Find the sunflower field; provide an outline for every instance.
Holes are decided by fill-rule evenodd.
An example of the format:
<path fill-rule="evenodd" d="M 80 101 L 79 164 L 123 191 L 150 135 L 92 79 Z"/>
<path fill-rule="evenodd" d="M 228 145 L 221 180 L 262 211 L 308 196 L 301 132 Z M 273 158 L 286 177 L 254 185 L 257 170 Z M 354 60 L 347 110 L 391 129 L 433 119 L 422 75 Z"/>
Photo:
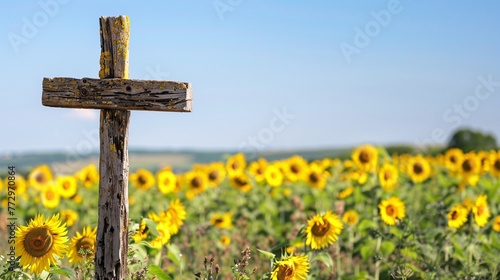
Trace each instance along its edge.
<path fill-rule="evenodd" d="M 327 158 L 310 162 L 297 155 L 286 159 L 270 162 L 263 158 L 249 162 L 243 154 L 234 154 L 219 162 L 196 164 L 187 172 L 177 174 L 168 166 L 158 170 L 132 169 L 129 179 L 129 236 L 128 279 L 422 279 L 500 279 L 500 151 L 463 152 L 458 149 L 450 149 L 436 157 L 417 154 L 389 155 L 383 148 L 366 145 L 355 148 L 349 159 Z M 0 279 L 94 279 L 94 257 L 95 252 L 99 177 L 96 165 L 89 165 L 74 174 L 54 174 L 48 165 L 40 165 L 25 174 L 16 174 L 14 191 L 8 175 L 0 180 L 0 237 Z M 9 228 L 8 196 L 16 195 L 15 215 L 16 219 L 15 244 L 8 244 Z"/>

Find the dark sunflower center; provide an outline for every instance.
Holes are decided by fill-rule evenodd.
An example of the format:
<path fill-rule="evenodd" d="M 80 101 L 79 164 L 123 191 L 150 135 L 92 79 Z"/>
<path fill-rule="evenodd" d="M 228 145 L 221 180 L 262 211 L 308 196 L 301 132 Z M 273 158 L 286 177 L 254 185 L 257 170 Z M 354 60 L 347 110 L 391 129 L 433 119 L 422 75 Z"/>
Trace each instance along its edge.
<path fill-rule="evenodd" d="M 456 163 L 457 161 L 457 159 L 455 155 L 451 155 L 453 156 L 450 156 L 449 160 L 451 161 L 449 162 Z"/>
<path fill-rule="evenodd" d="M 394 216 L 396 211 L 396 210 L 393 205 L 390 205 L 386 207 L 386 212 L 388 216 Z"/>
<path fill-rule="evenodd" d="M 222 218 L 218 218 L 214 220 L 214 223 L 216 224 L 220 224 L 224 221 L 223 220 Z"/>
<path fill-rule="evenodd" d="M 53 191 L 49 190 L 47 192 L 46 190 L 45 196 L 47 200 L 53 200 L 55 197 L 55 193 Z"/>
<path fill-rule="evenodd" d="M 36 174 L 35 177 L 36 182 L 41 183 L 45 183 L 46 181 L 46 177 L 44 173 L 40 172 Z"/>
<path fill-rule="evenodd" d="M 283 266 L 280 266 L 278 272 L 277 279 L 280 280 L 290 280 L 294 279 L 294 269 L 291 267 L 287 265 Z"/>
<path fill-rule="evenodd" d="M 484 207 L 482 205 L 478 207 L 477 208 L 477 215 L 480 216 L 482 215 L 484 211 Z"/>
<path fill-rule="evenodd" d="M 163 181 L 163 184 L 168 186 L 170 183 L 170 179 L 169 178 L 165 178 Z"/>
<path fill-rule="evenodd" d="M 309 179 L 312 183 L 316 183 L 319 182 L 320 178 L 319 174 L 315 173 L 317 172 L 312 172 L 311 174 L 310 172 Z"/>
<path fill-rule="evenodd" d="M 235 181 L 236 185 L 241 187 L 246 185 L 247 183 L 247 181 L 245 179 L 238 177 L 236 179 L 235 177 L 234 183 Z"/>
<path fill-rule="evenodd" d="M 458 211 L 454 210 L 451 214 L 451 216 L 452 220 L 456 220 L 458 217 Z"/>
<path fill-rule="evenodd" d="M 473 167 L 473 163 L 469 160 L 465 160 L 462 164 L 462 168 L 465 172 L 469 172 L 472 171 Z"/>
<path fill-rule="evenodd" d="M 424 170 L 422 164 L 418 162 L 413 165 L 413 170 L 415 174 L 421 174 L 423 171 Z"/>
<path fill-rule="evenodd" d="M 191 181 L 191 186 L 194 188 L 200 188 L 202 186 L 202 182 L 201 178 L 197 177 L 194 177 Z"/>
<path fill-rule="evenodd" d="M 92 256 L 93 254 L 93 248 L 94 242 L 91 238 L 87 237 L 84 237 L 77 242 L 76 246 L 77 252 L 80 257 L 85 257 Z M 80 250 L 84 249 L 86 252 L 86 254 L 82 254 L 81 255 Z"/>
<path fill-rule="evenodd" d="M 355 217 L 351 215 L 347 217 L 349 218 L 347 219 L 349 224 L 354 224 L 356 219 L 355 218 Z"/>
<path fill-rule="evenodd" d="M 85 180 L 84 181 L 89 183 L 93 180 L 92 179 L 89 173 L 87 173 L 85 177 Z"/>
<path fill-rule="evenodd" d="M 41 257 L 47 254 L 51 249 L 53 245 L 53 236 L 47 228 L 34 228 L 27 233 L 23 243 L 27 253 L 34 257 Z"/>
<path fill-rule="evenodd" d="M 359 157 L 358 157 L 361 163 L 368 163 L 370 160 L 370 155 L 366 150 L 365 152 L 364 150 L 360 152 Z"/>
<path fill-rule="evenodd" d="M 392 178 L 392 172 L 389 171 L 385 171 L 384 174 L 384 180 L 388 180 Z"/>
<path fill-rule="evenodd" d="M 320 237 L 325 235 L 328 231 L 330 227 L 330 225 L 326 220 L 324 224 L 314 223 L 316 224 L 312 227 L 311 231 L 314 236 L 318 236 Z"/>
<path fill-rule="evenodd" d="M 219 172 L 215 170 L 213 171 L 211 171 L 208 175 L 208 177 L 210 181 L 214 181 L 218 179 L 219 175 Z"/>
<path fill-rule="evenodd" d="M 65 181 L 62 185 L 63 189 L 66 190 L 70 189 L 71 185 L 68 181 Z"/>
<path fill-rule="evenodd" d="M 297 164 L 293 164 L 290 166 L 290 170 L 293 171 L 291 172 L 296 174 L 300 172 L 300 168 Z"/>
<path fill-rule="evenodd" d="M 138 183 L 141 185 L 145 185 L 147 183 L 147 179 L 144 177 L 146 176 L 140 175 L 138 177 Z"/>
<path fill-rule="evenodd" d="M 238 161 L 234 161 L 231 166 L 231 167 L 233 170 L 237 170 L 238 169 L 240 165 Z"/>
<path fill-rule="evenodd" d="M 494 168 L 498 171 L 500 171 L 500 159 L 496 159 L 493 166 L 494 166 Z"/>

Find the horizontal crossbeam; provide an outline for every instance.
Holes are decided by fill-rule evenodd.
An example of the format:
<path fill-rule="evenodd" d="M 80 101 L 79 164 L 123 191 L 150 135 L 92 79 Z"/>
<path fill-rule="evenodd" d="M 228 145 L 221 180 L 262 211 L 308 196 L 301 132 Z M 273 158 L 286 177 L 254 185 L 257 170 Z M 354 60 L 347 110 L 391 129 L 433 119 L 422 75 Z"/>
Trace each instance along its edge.
<path fill-rule="evenodd" d="M 192 108 L 192 91 L 190 83 L 167 81 L 121 79 L 117 78 L 107 79 L 101 79 L 85 78 L 81 79 L 58 77 L 56 78 L 44 78 L 43 83 L 42 104 L 45 106 L 56 107 L 73 108 L 131 110 L 165 111 L 178 112 L 191 112 Z"/>

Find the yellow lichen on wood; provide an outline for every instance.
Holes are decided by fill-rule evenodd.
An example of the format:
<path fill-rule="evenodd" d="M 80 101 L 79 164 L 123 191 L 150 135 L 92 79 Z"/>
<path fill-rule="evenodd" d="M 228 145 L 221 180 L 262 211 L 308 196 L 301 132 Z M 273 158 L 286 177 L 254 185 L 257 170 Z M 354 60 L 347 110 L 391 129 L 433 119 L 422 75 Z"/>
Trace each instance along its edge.
<path fill-rule="evenodd" d="M 109 51 L 103 51 L 105 52 L 101 52 L 100 59 L 100 65 L 99 78 L 103 79 L 104 78 L 108 77 L 110 74 L 110 67 L 109 67 L 111 59 L 111 55 Z"/>

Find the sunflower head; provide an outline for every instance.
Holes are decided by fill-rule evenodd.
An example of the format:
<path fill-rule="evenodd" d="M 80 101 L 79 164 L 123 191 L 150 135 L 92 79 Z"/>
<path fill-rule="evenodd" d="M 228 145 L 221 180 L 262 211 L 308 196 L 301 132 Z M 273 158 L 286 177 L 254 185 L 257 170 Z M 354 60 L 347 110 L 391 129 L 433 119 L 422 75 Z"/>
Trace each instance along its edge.
<path fill-rule="evenodd" d="M 78 232 L 76 234 L 71 240 L 70 248 L 68 254 L 69 261 L 72 263 L 78 263 L 84 260 L 84 258 L 93 259 L 96 249 L 95 245 L 96 243 L 96 236 L 97 228 L 92 229 L 88 226 L 83 229 L 82 233 Z"/>
<path fill-rule="evenodd" d="M 177 182 L 177 176 L 172 172 L 170 168 L 164 168 L 157 173 L 157 184 L 158 188 L 162 194 L 167 194 L 172 193 L 175 191 Z"/>
<path fill-rule="evenodd" d="M 476 224 L 480 227 L 482 227 L 487 224 L 489 218 L 490 218 L 491 214 L 487 201 L 487 195 L 480 195 L 476 200 L 472 208 L 472 211 L 474 215 L 474 219 Z"/>
<path fill-rule="evenodd" d="M 271 276 L 271 280 L 303 280 L 307 279 L 308 274 L 309 270 L 309 260 L 307 255 L 289 256 L 283 255 L 280 260 L 275 263 Z"/>
<path fill-rule="evenodd" d="M 55 264 L 63 255 L 66 251 L 68 238 L 67 237 L 67 229 L 65 225 L 61 223 L 59 215 L 55 215 L 45 221 L 44 215 L 37 215 L 34 219 L 29 222 L 28 226 L 20 226 L 16 231 L 16 256 L 20 256 L 20 265 L 25 269 L 29 268 L 31 273 L 40 274 L 45 270 L 48 270 L 51 264 Z"/>
<path fill-rule="evenodd" d="M 249 176 L 243 173 L 243 174 L 238 175 L 233 177 L 231 177 L 230 182 L 233 187 L 245 193 L 251 190 L 252 188 L 253 187 L 251 182 Z"/>
<path fill-rule="evenodd" d="M 186 193 L 186 198 L 191 199 L 198 195 L 202 193 L 207 189 L 208 185 L 208 180 L 207 175 L 204 171 L 199 171 L 191 170 L 185 174 L 184 179 L 188 189 Z"/>
<path fill-rule="evenodd" d="M 260 183 L 265 181 L 265 171 L 268 165 L 268 164 L 267 160 L 263 158 L 259 158 L 257 161 L 251 162 L 248 168 L 249 173 L 254 177 L 256 182 Z"/>
<path fill-rule="evenodd" d="M 272 164 L 267 166 L 264 173 L 264 177 L 268 185 L 272 187 L 278 187 L 282 185 L 284 178 L 284 176 L 281 170 L 278 165 L 274 164 Z"/>
<path fill-rule="evenodd" d="M 77 181 L 75 177 L 73 176 L 59 176 L 57 177 L 56 178 L 56 186 L 57 190 L 61 197 L 66 198 L 70 198 L 76 195 L 78 189 L 77 186 Z"/>
<path fill-rule="evenodd" d="M 348 225 L 353 226 L 357 224 L 359 220 L 359 216 L 357 212 L 354 210 L 349 210 L 345 212 L 344 213 L 342 217 L 342 221 Z"/>
<path fill-rule="evenodd" d="M 380 214 L 381 218 L 386 224 L 391 226 L 396 224 L 400 220 L 402 220 L 405 216 L 405 206 L 404 202 L 397 197 L 394 196 L 382 201 L 379 205 Z"/>
<path fill-rule="evenodd" d="M 52 172 L 49 167 L 48 165 L 41 165 L 36 167 L 30 172 L 28 176 L 29 184 L 34 187 L 38 189 L 42 189 L 46 186 L 52 182 L 53 178 Z"/>
<path fill-rule="evenodd" d="M 303 158 L 297 155 L 296 155 L 283 162 L 285 163 L 284 168 L 284 173 L 287 179 L 293 182 L 299 181 L 303 181 L 306 179 L 307 173 L 307 168 L 308 164 L 306 160 Z"/>
<path fill-rule="evenodd" d="M 224 180 L 226 176 L 226 170 L 222 162 L 215 162 L 210 164 L 209 164 L 205 172 L 206 172 L 208 179 L 209 186 L 213 187 L 217 187 Z"/>
<path fill-rule="evenodd" d="M 415 183 L 419 183 L 424 181 L 430 177 L 431 173 L 431 168 L 429 162 L 421 155 L 416 155 L 418 156 L 411 157 L 408 161 L 408 166 L 406 170 L 411 180 Z"/>
<path fill-rule="evenodd" d="M 87 188 L 91 188 L 91 187 L 96 185 L 99 181 L 99 173 L 98 173 L 96 165 L 92 164 L 89 164 L 80 170 L 76 175 L 82 184 Z"/>
<path fill-rule="evenodd" d="M 450 227 L 458 229 L 459 228 L 466 222 L 467 222 L 467 217 L 469 212 L 466 207 L 462 205 L 458 205 L 453 207 L 452 207 L 450 211 L 447 216 L 448 216 L 448 224 Z"/>
<path fill-rule="evenodd" d="M 457 148 L 451 148 L 446 151 L 446 152 L 444 156 L 444 163 L 445 165 L 450 171 L 455 172 L 459 170 L 463 160 L 463 151 Z"/>
<path fill-rule="evenodd" d="M 226 163 L 226 170 L 230 178 L 231 177 L 244 173 L 247 164 L 245 156 L 243 153 L 238 153 L 228 158 L 227 162 Z"/>
<path fill-rule="evenodd" d="M 356 148 L 352 153 L 351 157 L 354 162 L 358 167 L 360 169 L 366 172 L 372 172 L 376 169 L 378 162 L 378 150 L 374 146 L 370 145 L 364 145 Z"/>
<path fill-rule="evenodd" d="M 398 183 L 399 172 L 395 166 L 390 164 L 384 164 L 380 169 L 378 175 L 379 181 L 382 188 L 386 191 L 391 191 L 395 189 L 397 187 Z"/>
<path fill-rule="evenodd" d="M 493 220 L 493 230 L 497 232 L 500 232 L 500 215 L 498 216 L 496 216 Z"/>
<path fill-rule="evenodd" d="M 343 223 L 338 219 L 340 218 L 329 210 L 325 214 L 321 215 L 317 214 L 308 221 L 307 226 L 303 231 L 306 235 L 306 245 L 311 247 L 314 250 L 321 249 L 333 244 L 337 239 L 343 228 Z"/>
<path fill-rule="evenodd" d="M 43 206 L 47 208 L 48 209 L 52 209 L 60 205 L 60 195 L 55 186 L 51 184 L 49 184 L 42 190 L 41 195 L 41 199 Z"/>

